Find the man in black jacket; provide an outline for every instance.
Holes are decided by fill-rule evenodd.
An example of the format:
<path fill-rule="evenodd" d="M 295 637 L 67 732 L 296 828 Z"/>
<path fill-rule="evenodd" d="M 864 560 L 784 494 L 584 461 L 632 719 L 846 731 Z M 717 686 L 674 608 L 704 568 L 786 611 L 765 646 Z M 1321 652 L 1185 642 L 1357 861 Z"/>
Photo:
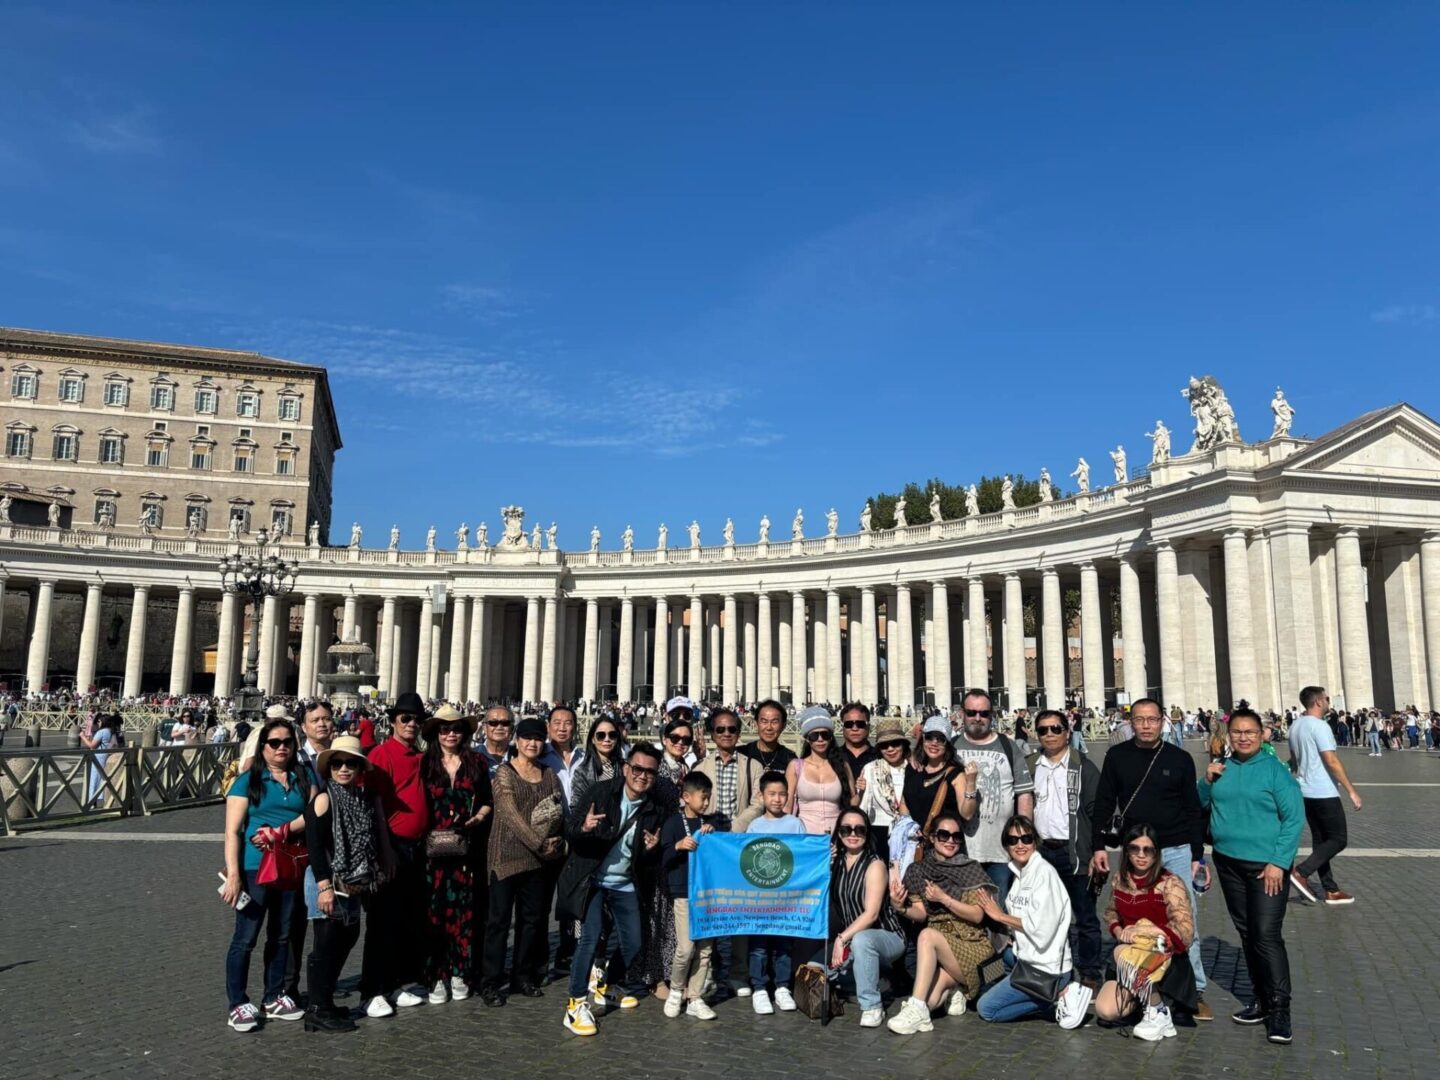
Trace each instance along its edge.
<path fill-rule="evenodd" d="M 1193 882 L 1198 879 L 1208 889 L 1211 874 L 1204 860 L 1204 822 L 1198 795 L 1194 763 L 1187 751 L 1163 741 L 1164 712 L 1159 702 L 1145 697 L 1132 704 L 1130 718 L 1135 737 L 1112 746 L 1105 757 L 1098 787 L 1092 829 L 1093 853 L 1090 864 L 1091 872 L 1109 873 L 1109 861 L 1102 835 L 1116 812 L 1122 816 L 1121 833 L 1134 824 L 1146 822 L 1155 830 L 1164 867 L 1185 881 L 1197 930 L 1189 952 L 1197 991 L 1201 996 L 1195 1020 L 1213 1020 L 1213 1012 L 1203 999 L 1206 977 L 1201 963 L 1198 912 Z"/>
<path fill-rule="evenodd" d="M 637 742 L 631 747 L 619 777 L 596 784 L 572 814 L 567 829 L 571 852 L 560 876 L 557 894 L 557 916 L 583 922 L 569 977 L 570 988 L 564 1026 L 576 1035 L 595 1035 L 597 1030 L 587 999 L 588 980 L 608 909 L 614 924 L 628 978 L 635 968 L 642 948 L 642 897 L 653 895 L 660 830 L 668 813 L 653 792 L 661 754 L 651 743 Z M 615 996 L 621 1009 L 637 1007 L 644 986 L 621 986 Z"/>
<path fill-rule="evenodd" d="M 1101 770 L 1079 750 L 1070 747 L 1068 722 L 1062 712 L 1046 709 L 1037 714 L 1034 727 L 1042 749 L 1031 765 L 1035 794 L 1034 818 L 1039 836 L 1039 854 L 1056 869 L 1069 895 L 1073 915 L 1070 932 L 1073 957 L 1082 981 L 1098 990 L 1102 974 L 1101 937 L 1095 897 L 1089 889 L 1089 865 L 1091 861 L 1094 811 Z"/>

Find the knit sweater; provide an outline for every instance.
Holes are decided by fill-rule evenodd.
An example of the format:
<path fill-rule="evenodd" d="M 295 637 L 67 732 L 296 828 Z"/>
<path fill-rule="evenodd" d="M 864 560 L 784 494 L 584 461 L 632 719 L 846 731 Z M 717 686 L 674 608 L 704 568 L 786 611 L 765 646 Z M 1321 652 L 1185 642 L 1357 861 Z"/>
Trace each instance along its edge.
<path fill-rule="evenodd" d="M 1204 843 L 1203 817 L 1196 788 L 1195 766 L 1188 752 L 1163 742 L 1155 749 L 1140 748 L 1133 739 L 1112 746 L 1104 757 L 1092 821 L 1092 851 L 1104 850 L 1102 833 L 1116 810 L 1124 812 L 1125 828 L 1147 822 L 1155 831 L 1160 848 L 1190 846 L 1192 861 L 1202 858 Z"/>
<path fill-rule="evenodd" d="M 492 783 L 494 803 L 494 822 L 488 846 L 489 871 L 499 880 L 546 865 L 539 853 L 546 837 L 559 835 L 563 827 L 563 789 L 553 770 L 543 769 L 539 781 L 532 783 L 524 780 L 510 763 L 506 763 L 497 770 Z M 532 813 L 541 802 L 552 797 L 556 799 L 560 809 L 551 828 L 542 832 L 532 824 Z"/>

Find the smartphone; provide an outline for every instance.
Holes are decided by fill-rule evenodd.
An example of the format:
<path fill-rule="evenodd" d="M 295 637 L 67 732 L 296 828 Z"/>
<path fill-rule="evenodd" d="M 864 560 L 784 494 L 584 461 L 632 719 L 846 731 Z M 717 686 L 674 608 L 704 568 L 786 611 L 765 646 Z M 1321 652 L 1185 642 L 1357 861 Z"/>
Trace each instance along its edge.
<path fill-rule="evenodd" d="M 248 894 L 242 890 L 237 899 L 235 906 L 236 911 L 242 910 L 249 904 L 251 899 Z M 216 891 L 223 898 L 224 890 L 227 879 L 226 875 L 222 870 L 216 874 L 222 883 Z"/>

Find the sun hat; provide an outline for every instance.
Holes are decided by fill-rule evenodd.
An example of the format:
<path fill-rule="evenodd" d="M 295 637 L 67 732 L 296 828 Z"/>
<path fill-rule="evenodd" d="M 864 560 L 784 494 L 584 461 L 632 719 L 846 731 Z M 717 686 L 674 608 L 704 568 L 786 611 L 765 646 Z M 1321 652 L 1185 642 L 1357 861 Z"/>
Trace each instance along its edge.
<path fill-rule="evenodd" d="M 883 717 L 875 725 L 872 732 L 872 740 L 877 749 L 888 743 L 895 742 L 904 742 L 908 748 L 913 749 L 914 741 L 903 720 L 897 717 Z"/>
<path fill-rule="evenodd" d="M 329 777 L 331 759 L 334 755 L 339 754 L 356 759 L 361 763 L 361 772 L 372 768 L 368 760 L 363 747 L 357 736 L 342 735 L 335 738 L 329 748 L 320 752 L 316 759 L 316 771 L 323 777 Z"/>
<path fill-rule="evenodd" d="M 446 723 L 459 723 L 464 725 L 466 740 L 473 738 L 477 725 L 476 717 L 462 715 L 456 708 L 447 703 L 438 708 L 424 723 L 423 732 L 425 738 L 428 742 L 435 737 L 441 724 Z"/>

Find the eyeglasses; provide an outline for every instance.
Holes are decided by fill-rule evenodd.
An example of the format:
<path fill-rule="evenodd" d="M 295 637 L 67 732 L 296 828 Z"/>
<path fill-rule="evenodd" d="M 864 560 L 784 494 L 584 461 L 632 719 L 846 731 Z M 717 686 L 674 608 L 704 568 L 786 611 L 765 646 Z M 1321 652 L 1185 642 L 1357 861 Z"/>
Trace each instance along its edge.
<path fill-rule="evenodd" d="M 936 842 L 945 843 L 959 843 L 963 838 L 963 833 L 958 831 L 954 831 L 938 828 L 933 831 L 932 836 Z"/>
<path fill-rule="evenodd" d="M 627 764 L 627 767 L 632 775 L 638 779 L 655 778 L 658 773 L 658 768 L 634 766 L 633 764 Z"/>
<path fill-rule="evenodd" d="M 1260 738 L 1262 733 L 1258 730 L 1244 728 L 1239 730 L 1231 728 L 1230 735 L 1231 739 L 1238 738 Z"/>
<path fill-rule="evenodd" d="M 297 745 L 295 738 L 270 738 L 266 740 L 266 744 L 270 749 L 293 748 Z"/>
<path fill-rule="evenodd" d="M 1024 833 L 1007 835 L 1003 837 L 1002 842 L 1003 846 L 1007 847 L 1011 847 L 1019 845 L 1033 845 L 1036 840 L 1036 834 L 1028 832 Z"/>
<path fill-rule="evenodd" d="M 614 741 L 617 737 L 617 731 L 613 730 L 597 730 L 593 735 L 594 741 Z"/>
<path fill-rule="evenodd" d="M 713 734 L 718 735 L 738 735 L 740 731 L 739 726 L 730 726 L 717 726 L 713 728 Z"/>
<path fill-rule="evenodd" d="M 1049 725 L 1037 726 L 1035 730 L 1038 735 L 1059 734 L 1063 734 L 1065 729 L 1062 725 Z"/>
<path fill-rule="evenodd" d="M 867 828 L 863 825 L 840 825 L 838 828 L 838 834 L 842 837 L 864 837 L 867 833 Z"/>
<path fill-rule="evenodd" d="M 868 728 L 868 722 L 864 720 L 847 720 L 842 722 L 843 729 L 850 730 L 863 729 Z"/>
<path fill-rule="evenodd" d="M 1146 856 L 1154 856 L 1156 852 L 1155 847 L 1150 845 L 1143 845 L 1131 844 L 1127 846 L 1127 851 L 1133 855 Z"/>
<path fill-rule="evenodd" d="M 459 734 L 465 732 L 465 725 L 453 722 L 446 722 L 439 725 L 438 730 L 440 735 Z"/>
<path fill-rule="evenodd" d="M 814 731 L 805 736 L 806 741 L 812 743 L 824 740 L 827 741 L 833 739 L 833 732 L 826 730 Z"/>
<path fill-rule="evenodd" d="M 693 744 L 693 737 L 689 736 L 667 735 L 666 741 L 679 746 L 689 746 Z"/>
<path fill-rule="evenodd" d="M 992 714 L 992 710 L 988 709 L 970 709 L 968 708 L 963 710 L 966 717 L 989 718 Z"/>

